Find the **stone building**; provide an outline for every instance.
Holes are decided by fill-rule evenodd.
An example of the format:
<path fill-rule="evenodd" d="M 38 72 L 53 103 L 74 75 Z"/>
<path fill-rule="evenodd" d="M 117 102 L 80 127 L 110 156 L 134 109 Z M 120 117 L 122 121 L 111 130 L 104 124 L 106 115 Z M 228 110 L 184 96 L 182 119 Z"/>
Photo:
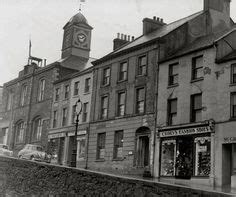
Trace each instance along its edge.
<path fill-rule="evenodd" d="M 48 129 L 50 125 L 51 108 L 53 100 L 53 83 L 63 78 L 68 74 L 75 73 L 86 68 L 90 47 L 90 40 L 92 27 L 88 25 L 87 21 L 81 13 L 78 13 L 69 20 L 64 27 L 64 37 L 63 41 L 61 59 L 51 64 L 47 65 L 45 60 L 43 66 L 43 60 L 35 57 L 30 56 L 28 64 L 19 72 L 19 76 L 15 79 L 4 84 L 3 91 L 3 122 L 5 126 L 4 126 L 8 131 L 8 143 L 13 150 L 15 150 L 15 154 L 27 143 L 33 143 L 40 144 L 45 148 L 47 147 L 48 137 Z"/>
<path fill-rule="evenodd" d="M 87 135 L 89 131 L 90 110 L 92 89 L 93 72 L 92 68 L 88 68 L 83 71 L 75 73 L 55 82 L 54 85 L 54 96 L 51 113 L 51 123 L 48 136 L 49 140 L 49 148 L 53 154 L 57 156 L 53 162 L 63 165 L 75 167 L 85 168 L 87 164 Z M 82 111 L 79 117 L 79 124 L 77 132 L 77 148 L 76 150 L 75 143 L 75 135 L 76 103 L 79 98 L 82 103 Z M 74 154 L 77 149 L 77 158 L 76 157 L 77 165 L 73 158 L 73 154 Z M 93 65 L 88 61 L 88 67 Z"/>
<path fill-rule="evenodd" d="M 70 62 L 78 67 L 78 71 L 72 74 L 67 75 L 54 82 L 53 87 L 54 96 L 51 109 L 51 120 L 48 138 L 50 151 L 55 157 L 52 162 L 68 166 L 85 168 L 87 164 L 87 136 L 89 128 L 89 122 L 93 77 L 93 71 L 91 62 L 96 59 L 89 57 L 91 38 L 91 32 L 92 28 L 88 23 L 86 18 L 80 13 L 71 18 L 64 28 L 64 41 L 62 54 L 62 58 L 66 58 L 68 53 L 72 53 L 74 57 Z M 79 98 L 82 103 L 82 112 L 79 117 L 79 125 L 77 133 L 77 139 L 75 143 L 75 124 L 76 110 L 75 105 Z M 77 154 L 77 158 L 73 157 Z"/>
<path fill-rule="evenodd" d="M 114 51 L 103 57 L 93 62 L 94 66 L 94 79 L 91 114 L 91 121 L 89 139 L 88 162 L 88 167 L 96 170 L 127 174 L 147 174 L 153 173 L 154 138 L 156 117 L 156 108 L 157 80 L 156 80 L 158 56 L 160 52 L 159 49 L 163 42 L 160 38 L 170 34 L 190 20 L 195 18 L 201 14 L 201 12 L 167 25 L 162 21 L 164 20 L 154 16 L 153 19 L 147 18 L 143 19 L 143 35 L 135 39 L 129 36 L 121 34 L 114 40 Z"/>
<path fill-rule="evenodd" d="M 191 183 L 215 186 L 230 185 L 236 187 L 235 165 L 235 130 L 236 126 L 235 117 L 235 72 L 235 61 L 236 31 L 235 26 L 230 17 L 230 0 L 224 0 L 217 1 L 213 0 L 206 0 L 204 3 L 204 11 L 196 17 L 192 19 L 172 33 L 163 38 L 167 44 L 161 46 L 158 64 L 158 70 L 157 125 L 157 134 L 155 140 L 154 176 L 166 181 L 174 181 L 178 183 L 185 184 Z"/>

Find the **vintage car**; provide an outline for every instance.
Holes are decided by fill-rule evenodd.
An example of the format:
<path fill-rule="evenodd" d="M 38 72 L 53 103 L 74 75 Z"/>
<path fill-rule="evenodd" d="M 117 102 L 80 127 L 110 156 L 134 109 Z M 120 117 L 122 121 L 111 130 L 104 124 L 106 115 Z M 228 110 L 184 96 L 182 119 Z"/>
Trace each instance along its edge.
<path fill-rule="evenodd" d="M 13 151 L 10 151 L 7 145 L 4 144 L 0 144 L 0 155 L 9 156 L 13 156 Z"/>
<path fill-rule="evenodd" d="M 43 150 L 42 146 L 38 145 L 28 144 L 26 144 L 23 149 L 19 151 L 18 156 L 18 158 L 22 159 L 26 159 L 36 161 L 42 161 L 50 163 L 51 159 L 51 156 L 49 155 L 45 152 Z"/>

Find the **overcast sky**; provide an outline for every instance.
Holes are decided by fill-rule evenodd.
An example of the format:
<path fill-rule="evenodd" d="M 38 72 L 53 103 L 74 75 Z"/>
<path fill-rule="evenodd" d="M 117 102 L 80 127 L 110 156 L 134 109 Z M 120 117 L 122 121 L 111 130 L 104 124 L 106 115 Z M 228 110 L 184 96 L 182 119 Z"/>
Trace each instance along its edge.
<path fill-rule="evenodd" d="M 79 8 L 79 0 L 0 0 L 0 85 L 8 81 L 17 77 L 18 73 L 23 67 L 27 63 L 29 39 L 31 35 L 32 47 L 32 55 L 40 58 L 47 59 L 47 63 L 52 63 L 60 58 L 63 34 L 63 27 L 70 18 L 78 12 Z M 82 13 L 87 19 L 90 25 L 94 28 L 92 34 L 92 43 L 90 57 L 99 58 L 112 51 L 113 40 L 118 32 L 131 35 L 136 37 L 141 35 L 142 31 L 142 19 L 145 17 L 151 17 L 156 16 L 164 19 L 164 22 L 169 23 L 187 16 L 199 11 L 203 9 L 203 0 L 85 0 L 82 6 Z M 236 22 L 236 12 L 232 12 L 236 9 L 236 2 L 231 1 L 231 16 Z"/>

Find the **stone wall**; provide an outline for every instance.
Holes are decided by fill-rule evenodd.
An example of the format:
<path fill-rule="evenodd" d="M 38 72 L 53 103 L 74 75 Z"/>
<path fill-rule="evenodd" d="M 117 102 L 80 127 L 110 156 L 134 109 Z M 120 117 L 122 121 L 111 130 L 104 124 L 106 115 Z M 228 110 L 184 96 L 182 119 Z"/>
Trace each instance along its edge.
<path fill-rule="evenodd" d="M 0 157 L 0 193 L 4 195 L 6 193 L 11 196 L 86 196 L 126 196 L 133 197 L 131 196 L 146 197 L 175 197 L 179 196 L 190 197 L 214 197 L 228 196 L 218 193 L 199 191 L 184 187 L 180 187 L 147 181 L 131 178 L 125 178 L 83 170 L 63 167 L 59 166 L 55 166 L 48 164 L 34 162 L 4 157 Z"/>

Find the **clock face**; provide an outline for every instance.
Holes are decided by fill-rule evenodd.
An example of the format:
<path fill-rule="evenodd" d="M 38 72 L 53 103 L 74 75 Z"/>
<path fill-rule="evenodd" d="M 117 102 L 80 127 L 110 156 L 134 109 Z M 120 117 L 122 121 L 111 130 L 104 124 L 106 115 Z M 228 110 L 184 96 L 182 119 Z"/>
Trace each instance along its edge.
<path fill-rule="evenodd" d="M 79 33 L 77 36 L 77 38 L 80 43 L 84 43 L 86 39 L 86 35 L 82 33 Z"/>

